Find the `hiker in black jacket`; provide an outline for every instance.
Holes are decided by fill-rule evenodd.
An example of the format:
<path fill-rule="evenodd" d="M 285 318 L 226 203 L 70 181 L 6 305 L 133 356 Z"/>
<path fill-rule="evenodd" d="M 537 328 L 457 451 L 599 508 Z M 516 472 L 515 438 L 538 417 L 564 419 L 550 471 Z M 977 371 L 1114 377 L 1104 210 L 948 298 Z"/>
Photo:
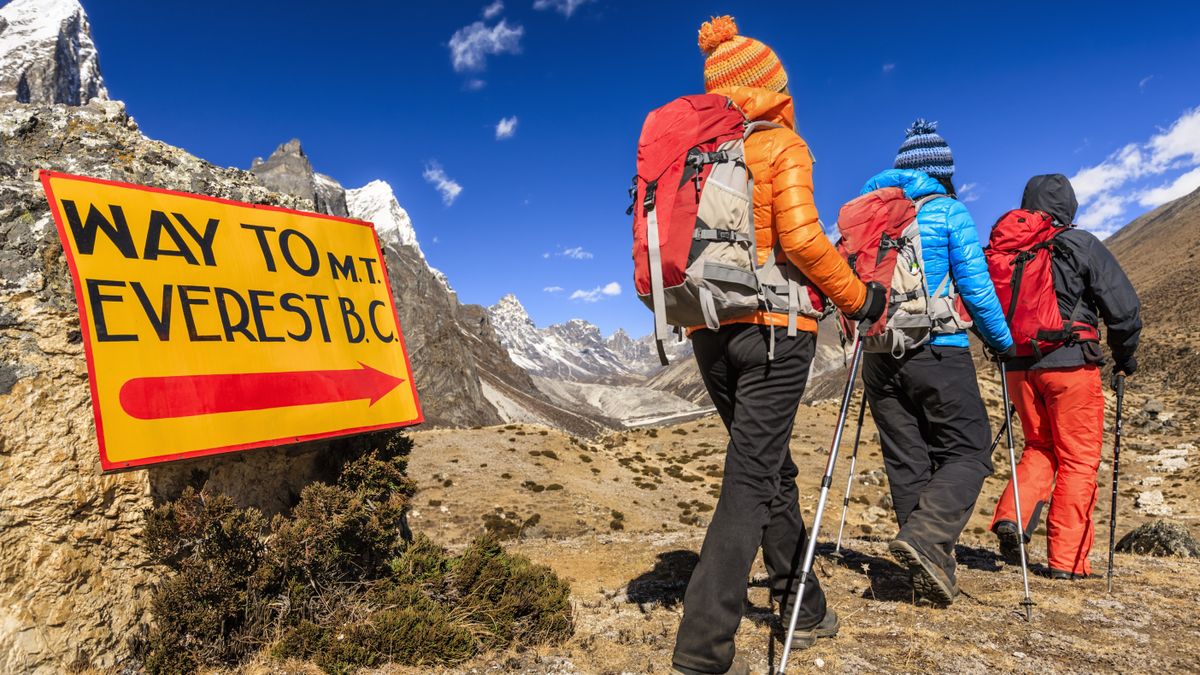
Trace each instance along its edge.
<path fill-rule="evenodd" d="M 1104 410 L 1101 368 L 1106 361 L 1098 339 L 1075 340 L 1046 353 L 1012 359 L 1008 363 L 1008 386 L 1027 441 L 1017 472 L 1026 540 L 1036 528 L 1046 501 L 1050 500 L 1047 527 L 1050 572 L 1053 578 L 1083 578 L 1090 574 L 1088 555 L 1093 543 L 1092 513 L 1097 497 L 1096 476 L 1101 458 Z M 1065 175 L 1055 174 L 1032 177 L 1025 188 L 1021 209 L 1047 213 L 1063 231 L 1054 237 L 1052 273 L 1060 314 L 1095 330 L 1103 319 L 1112 356 L 1112 375 L 1133 375 L 1137 369 L 1136 353 L 1141 329 L 1140 304 L 1132 284 L 1108 248 L 1094 234 L 1072 227 L 1078 204 L 1072 187 Z M 1010 481 L 997 506 L 991 527 L 1006 558 L 1015 559 L 1019 553 L 1019 539 Z"/>

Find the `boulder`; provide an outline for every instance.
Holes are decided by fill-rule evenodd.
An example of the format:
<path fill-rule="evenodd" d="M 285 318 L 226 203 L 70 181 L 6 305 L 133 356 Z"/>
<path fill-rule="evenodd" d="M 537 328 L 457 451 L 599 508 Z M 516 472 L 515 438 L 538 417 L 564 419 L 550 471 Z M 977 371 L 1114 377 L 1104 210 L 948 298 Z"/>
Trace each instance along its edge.
<path fill-rule="evenodd" d="M 1142 555 L 1161 556 L 1200 557 L 1200 544 L 1185 526 L 1163 520 L 1156 521 L 1139 526 L 1122 537 L 1115 548 L 1118 552 Z"/>

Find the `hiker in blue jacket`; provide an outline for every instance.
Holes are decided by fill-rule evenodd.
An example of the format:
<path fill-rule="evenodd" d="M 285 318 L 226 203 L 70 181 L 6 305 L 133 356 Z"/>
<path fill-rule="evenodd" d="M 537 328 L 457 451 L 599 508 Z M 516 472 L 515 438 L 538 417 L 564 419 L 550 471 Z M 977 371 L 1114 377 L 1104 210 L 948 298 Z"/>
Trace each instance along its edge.
<path fill-rule="evenodd" d="M 993 469 L 989 452 L 991 429 L 979 391 L 966 330 L 967 316 L 960 323 L 937 330 L 928 343 L 897 356 L 890 353 L 865 353 L 862 367 L 865 391 L 881 442 L 896 516 L 900 529 L 888 550 L 910 572 L 916 593 L 937 604 L 950 604 L 956 595 L 954 547 L 971 514 L 984 481 Z M 861 192 L 899 186 L 914 202 L 930 195 L 943 195 L 923 202 L 917 214 L 925 276 L 930 296 L 956 293 L 989 348 L 1005 359 L 1015 354 L 1009 329 L 994 290 L 975 225 L 966 207 L 955 198 L 953 157 L 947 144 L 936 132 L 936 124 L 918 120 L 909 128 L 892 169 L 874 176 Z"/>

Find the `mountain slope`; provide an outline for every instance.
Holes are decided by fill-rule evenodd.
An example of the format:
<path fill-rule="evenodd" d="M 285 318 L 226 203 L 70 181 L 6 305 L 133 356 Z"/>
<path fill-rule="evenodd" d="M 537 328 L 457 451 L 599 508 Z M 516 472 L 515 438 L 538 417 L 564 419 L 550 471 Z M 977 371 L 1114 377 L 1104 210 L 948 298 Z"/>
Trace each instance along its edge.
<path fill-rule="evenodd" d="M 14 0 L 0 8 L 0 102 L 83 104 L 94 98 L 103 100 L 108 98 L 108 92 L 99 69 L 97 52 L 91 36 L 90 25 L 81 5 L 75 0 Z"/>
<path fill-rule="evenodd" d="M 1200 296 L 1200 189 L 1136 219 L 1105 241 L 1126 271 L 1138 292 L 1143 308 L 1143 341 L 1138 353 L 1140 372 L 1135 380 L 1155 381 L 1170 387 L 1200 387 L 1200 314 L 1195 310 L 1196 298 Z"/>

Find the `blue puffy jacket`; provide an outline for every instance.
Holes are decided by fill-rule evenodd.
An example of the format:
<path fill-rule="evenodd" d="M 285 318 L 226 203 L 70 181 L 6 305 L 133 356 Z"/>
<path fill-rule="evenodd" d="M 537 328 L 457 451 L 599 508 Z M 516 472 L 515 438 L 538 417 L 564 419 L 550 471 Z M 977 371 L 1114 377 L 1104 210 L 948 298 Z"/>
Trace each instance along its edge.
<path fill-rule="evenodd" d="M 991 279 L 975 225 L 965 206 L 955 199 L 943 198 L 927 201 L 918 212 L 918 222 L 923 250 L 924 269 L 932 294 L 949 271 L 968 312 L 989 346 L 996 351 L 1003 351 L 1012 345 L 1011 335 Z M 937 181 L 922 171 L 893 169 L 881 172 L 866 183 L 861 194 L 888 187 L 900 187 L 910 199 L 917 200 L 931 194 L 946 194 L 946 189 Z M 968 337 L 964 330 L 954 334 L 936 335 L 931 342 L 935 345 L 969 347 Z"/>

